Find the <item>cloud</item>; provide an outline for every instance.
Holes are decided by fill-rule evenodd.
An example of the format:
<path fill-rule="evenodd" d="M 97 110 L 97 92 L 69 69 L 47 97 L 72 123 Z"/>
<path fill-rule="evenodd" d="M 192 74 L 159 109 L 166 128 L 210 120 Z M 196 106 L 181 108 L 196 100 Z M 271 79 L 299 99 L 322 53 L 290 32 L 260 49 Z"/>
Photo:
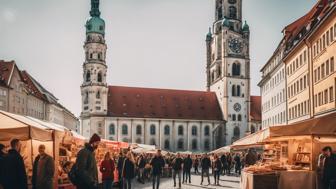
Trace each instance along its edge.
<path fill-rule="evenodd" d="M 11 9 L 5 9 L 4 11 L 3 9 L 2 15 L 1 15 L 5 22 L 10 23 L 11 23 L 15 22 L 16 18 L 17 14 L 16 16 L 16 11 L 15 11 Z"/>

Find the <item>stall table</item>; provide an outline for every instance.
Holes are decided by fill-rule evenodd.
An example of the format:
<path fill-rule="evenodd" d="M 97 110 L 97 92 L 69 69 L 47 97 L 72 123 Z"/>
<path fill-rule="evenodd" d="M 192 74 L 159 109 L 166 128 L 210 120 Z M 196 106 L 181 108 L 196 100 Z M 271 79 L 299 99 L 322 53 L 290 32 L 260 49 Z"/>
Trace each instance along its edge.
<path fill-rule="evenodd" d="M 316 187 L 316 174 L 314 171 L 300 170 L 290 170 L 286 171 L 280 171 L 279 174 L 280 174 L 279 181 L 278 189 L 297 189 L 301 188 L 308 189 L 315 189 Z"/>
<path fill-rule="evenodd" d="M 243 170 L 241 177 L 241 189 L 279 189 L 277 188 L 278 184 L 278 175 L 276 172 L 256 173 L 251 173 L 244 171 Z"/>

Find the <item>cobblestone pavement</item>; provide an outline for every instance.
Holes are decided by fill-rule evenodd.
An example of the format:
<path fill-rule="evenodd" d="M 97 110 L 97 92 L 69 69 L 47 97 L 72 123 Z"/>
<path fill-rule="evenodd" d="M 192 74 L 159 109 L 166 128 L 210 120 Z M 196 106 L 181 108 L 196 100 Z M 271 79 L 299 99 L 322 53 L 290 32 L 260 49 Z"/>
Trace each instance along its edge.
<path fill-rule="evenodd" d="M 234 176 L 221 176 L 220 181 L 220 186 L 217 186 L 213 185 L 214 181 L 214 180 L 213 176 L 210 176 L 210 180 L 211 184 L 207 185 L 208 184 L 206 179 L 204 180 L 203 185 L 200 185 L 201 181 L 201 176 L 199 175 L 192 175 L 191 178 L 191 184 L 182 184 L 182 185 L 181 189 L 225 189 L 223 188 L 232 189 L 238 189 L 240 188 L 239 183 L 240 185 L 240 177 Z M 173 179 L 171 178 L 162 178 L 161 180 L 160 189 L 178 189 L 178 187 L 174 188 L 173 185 Z M 136 189 L 152 189 L 152 183 L 148 181 L 144 184 L 139 183 L 135 180 L 133 183 L 133 188 Z"/>

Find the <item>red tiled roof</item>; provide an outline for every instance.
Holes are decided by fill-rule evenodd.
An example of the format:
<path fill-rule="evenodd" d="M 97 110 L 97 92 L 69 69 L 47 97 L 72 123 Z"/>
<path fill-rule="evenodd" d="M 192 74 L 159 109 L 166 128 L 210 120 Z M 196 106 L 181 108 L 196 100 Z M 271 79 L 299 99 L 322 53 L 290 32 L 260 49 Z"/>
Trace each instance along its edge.
<path fill-rule="evenodd" d="M 203 120 L 223 120 L 222 113 L 215 93 L 211 92 L 192 91 L 164 89 L 144 88 L 129 87 L 113 86 L 109 86 L 108 99 L 108 115 L 114 117 L 124 117 L 147 118 L 176 119 Z"/>
<path fill-rule="evenodd" d="M 261 121 L 261 96 L 252 96 L 250 97 L 251 103 L 250 112 L 251 120 L 260 121 Z"/>
<path fill-rule="evenodd" d="M 13 61 L 11 61 L 7 62 L 3 60 L 0 60 L 0 85 L 2 86 L 6 86 L 8 87 L 9 82 L 11 74 L 12 73 L 15 66 L 15 62 Z"/>
<path fill-rule="evenodd" d="M 28 72 L 24 71 L 21 71 L 21 74 L 23 78 L 23 82 L 25 83 L 25 87 L 28 92 L 32 95 L 42 100 L 46 100 L 45 96 L 42 94 L 34 83 L 31 76 L 30 76 Z"/>

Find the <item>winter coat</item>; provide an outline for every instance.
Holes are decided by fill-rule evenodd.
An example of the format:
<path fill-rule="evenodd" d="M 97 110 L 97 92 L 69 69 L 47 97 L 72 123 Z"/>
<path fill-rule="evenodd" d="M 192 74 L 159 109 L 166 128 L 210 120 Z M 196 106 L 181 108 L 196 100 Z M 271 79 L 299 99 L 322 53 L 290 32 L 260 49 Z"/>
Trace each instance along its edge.
<path fill-rule="evenodd" d="M 103 181 L 108 180 L 113 180 L 114 172 L 115 168 L 115 164 L 113 160 L 112 159 L 110 160 L 103 160 L 101 163 L 100 167 L 100 171 L 102 174 L 102 179 Z"/>
<path fill-rule="evenodd" d="M 160 175 L 162 174 L 162 170 L 165 165 L 165 162 L 162 156 L 158 157 L 154 157 L 151 161 L 150 164 L 151 162 L 152 170 L 152 175 Z"/>
<path fill-rule="evenodd" d="M 54 161 L 52 157 L 46 154 L 42 159 L 40 155 L 37 156 L 33 164 L 33 170 L 32 181 L 33 189 L 53 189 L 54 187 L 53 179 L 54 177 L 55 170 Z M 40 160 L 43 162 L 41 166 L 40 164 L 42 162 L 39 162 Z M 38 173 L 39 171 L 40 173 L 40 174 Z"/>
<path fill-rule="evenodd" d="M 4 189 L 26 189 L 28 188 L 27 183 L 27 176 L 24 162 L 22 157 L 19 152 L 13 149 L 12 149 L 8 151 L 8 154 L 5 159 L 5 166 L 4 168 L 6 172 L 4 180 Z"/>
<path fill-rule="evenodd" d="M 133 179 L 135 176 L 135 164 L 130 160 L 126 158 L 124 161 L 123 166 L 122 172 L 123 174 L 123 178 L 128 179 Z"/>
<path fill-rule="evenodd" d="M 183 161 L 182 158 L 175 158 L 173 161 L 172 167 L 174 171 L 180 171 L 182 168 Z"/>
<path fill-rule="evenodd" d="M 0 186 L 3 186 L 5 175 L 5 162 L 6 154 L 4 154 L 4 153 L 0 151 Z"/>
<path fill-rule="evenodd" d="M 94 150 L 89 144 L 85 144 L 85 147 L 78 152 L 76 161 L 75 166 L 77 166 L 77 170 L 79 182 L 81 186 L 87 186 L 87 188 L 94 188 L 98 183 L 98 174 L 97 165 L 95 157 Z"/>
<path fill-rule="evenodd" d="M 222 163 L 220 159 L 218 159 L 214 161 L 213 164 L 213 170 L 216 171 L 221 171 L 222 169 Z"/>
<path fill-rule="evenodd" d="M 323 174 L 323 180 L 325 181 L 336 180 L 336 154 L 331 154 L 331 156 L 330 157 L 326 157 L 324 161 Z"/>
<path fill-rule="evenodd" d="M 192 167 L 192 159 L 187 157 L 187 159 L 186 157 L 183 161 L 183 169 L 186 170 L 190 170 Z"/>
<path fill-rule="evenodd" d="M 204 169 L 205 170 L 210 168 L 211 166 L 211 162 L 209 158 L 207 156 L 205 159 L 204 157 L 201 161 L 201 165 L 202 169 Z"/>

